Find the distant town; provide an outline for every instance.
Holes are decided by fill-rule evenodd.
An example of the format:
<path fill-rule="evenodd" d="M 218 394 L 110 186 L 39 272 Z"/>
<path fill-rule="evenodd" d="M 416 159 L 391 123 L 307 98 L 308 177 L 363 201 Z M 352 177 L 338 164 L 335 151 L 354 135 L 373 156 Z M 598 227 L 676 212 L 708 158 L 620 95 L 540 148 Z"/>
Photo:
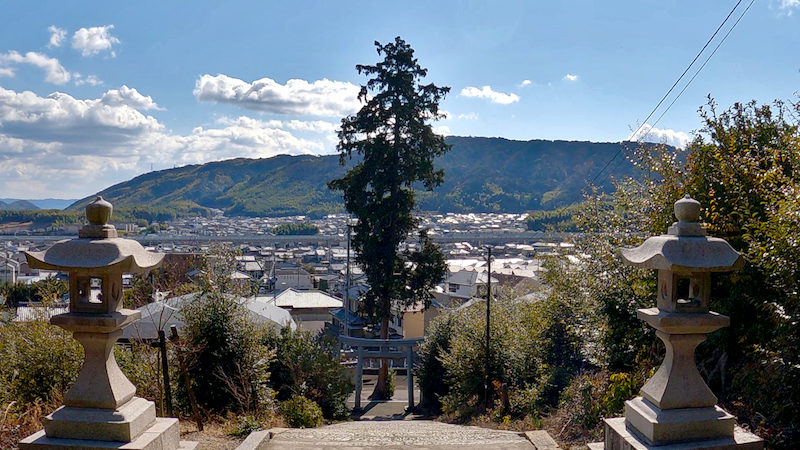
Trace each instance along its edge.
<path fill-rule="evenodd" d="M 192 217 L 140 227 L 129 223 L 115 223 L 116 227 L 128 237 L 139 240 L 148 249 L 177 257 L 205 253 L 216 244 L 229 243 L 240 251 L 238 270 L 233 276 L 256 286 L 259 295 L 281 304 L 280 295 L 287 291 L 291 301 L 285 305 L 301 328 L 317 331 L 329 325 L 344 326 L 343 300 L 350 299 L 347 311 L 357 311 L 359 298 L 368 288 L 365 277 L 355 262 L 355 253 L 351 250 L 348 281 L 348 223 L 353 220 L 344 214 L 333 214 L 317 220 L 303 216 L 271 218 L 226 217 L 220 213 L 210 218 Z M 419 228 L 426 229 L 441 247 L 448 265 L 448 277 L 437 287 L 435 308 L 455 308 L 474 298 L 485 296 L 488 282 L 487 246 L 491 246 L 493 253 L 491 272 L 494 293 L 501 285 L 511 288 L 523 286 L 528 293 L 538 282 L 544 256 L 559 255 L 569 258 L 572 244 L 565 242 L 566 235 L 526 231 L 526 214 L 453 214 L 419 213 Z M 0 235 L 0 281 L 34 283 L 60 274 L 29 268 L 23 252 L 45 250 L 58 240 L 75 237 L 69 229 L 61 229 L 55 236 L 43 229 Z M 398 337 L 422 337 L 425 324 L 413 325 L 413 320 L 402 321 L 402 314 L 391 331 Z M 276 235 L 273 230 L 286 224 L 306 224 L 315 227 L 315 233 L 307 235 Z M 302 303 L 325 303 L 325 312 Z M 418 307 L 416 312 L 428 322 L 434 312 L 423 313 Z M 418 244 L 411 239 L 404 245 L 413 248 Z M 24 308 L 18 308 L 18 316 L 26 313 Z M 126 276 L 124 283 L 130 285 L 131 276 Z M 360 327 L 351 334 L 364 334 Z M 330 298 L 320 300 L 321 293 Z"/>

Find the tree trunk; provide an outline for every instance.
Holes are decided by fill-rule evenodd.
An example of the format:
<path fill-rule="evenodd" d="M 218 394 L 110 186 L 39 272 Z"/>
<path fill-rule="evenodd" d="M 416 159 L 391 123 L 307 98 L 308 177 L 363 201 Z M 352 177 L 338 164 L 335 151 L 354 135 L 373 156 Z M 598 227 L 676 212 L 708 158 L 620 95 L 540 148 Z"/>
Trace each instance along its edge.
<path fill-rule="evenodd" d="M 381 359 L 381 365 L 377 382 L 372 394 L 368 397 L 373 400 L 388 400 L 388 375 L 389 363 L 387 359 Z M 389 317 L 385 315 L 384 316 L 381 321 L 381 331 L 380 335 L 381 339 L 388 339 L 389 321 Z"/>

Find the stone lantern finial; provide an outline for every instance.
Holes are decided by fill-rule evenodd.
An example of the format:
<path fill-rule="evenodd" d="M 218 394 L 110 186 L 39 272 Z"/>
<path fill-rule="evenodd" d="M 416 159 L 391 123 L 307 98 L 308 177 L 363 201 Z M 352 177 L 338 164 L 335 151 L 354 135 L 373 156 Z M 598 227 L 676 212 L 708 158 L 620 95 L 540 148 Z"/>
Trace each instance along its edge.
<path fill-rule="evenodd" d="M 738 448 L 741 444 L 748 448 L 763 448 L 763 442 L 756 436 L 735 428 L 735 418 L 717 405 L 717 398 L 700 375 L 694 359 L 695 347 L 705 340 L 707 334 L 731 324 L 728 317 L 709 310 L 711 272 L 723 272 L 738 269 L 744 264 L 742 256 L 723 239 L 707 236 L 706 231 L 699 222 L 701 204 L 687 195 L 674 203 L 675 218 L 679 219 L 669 227 L 667 234 L 651 237 L 638 247 L 621 251 L 624 264 L 658 271 L 657 307 L 637 309 L 637 317 L 656 329 L 656 336 L 664 342 L 666 349 L 664 360 L 655 374 L 643 385 L 639 396 L 625 403 L 625 418 L 605 419 L 606 448 L 646 448 L 673 444 L 694 448 Z"/>
<path fill-rule="evenodd" d="M 687 236 L 706 236 L 706 231 L 699 222 L 700 213 L 701 207 L 700 202 L 690 197 L 687 193 L 685 196 L 674 203 L 674 215 L 679 220 L 669 227 L 668 234 L 672 235 Z"/>
<path fill-rule="evenodd" d="M 79 232 L 79 238 L 99 239 L 106 238 L 114 238 L 119 237 L 114 226 L 108 224 L 113 211 L 113 205 L 109 202 L 105 200 L 100 196 L 97 196 L 94 201 L 88 204 L 85 209 L 85 214 L 89 224 L 83 227 Z"/>
<path fill-rule="evenodd" d="M 85 209 L 87 220 L 93 225 L 106 225 L 109 221 L 113 211 L 113 205 L 107 201 L 101 196 L 97 196 L 94 201 L 88 204 Z"/>
<path fill-rule="evenodd" d="M 688 193 L 683 198 L 678 200 L 674 204 L 674 213 L 676 218 L 681 222 L 699 222 L 700 206 L 700 202 L 690 197 Z M 101 200 L 101 197 L 97 198 Z"/>

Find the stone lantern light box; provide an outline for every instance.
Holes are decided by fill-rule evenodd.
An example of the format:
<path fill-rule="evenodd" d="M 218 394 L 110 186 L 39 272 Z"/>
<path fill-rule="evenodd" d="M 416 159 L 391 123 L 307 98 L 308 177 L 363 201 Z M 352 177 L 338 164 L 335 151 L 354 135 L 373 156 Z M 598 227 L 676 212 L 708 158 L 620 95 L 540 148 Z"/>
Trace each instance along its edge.
<path fill-rule="evenodd" d="M 78 238 L 58 242 L 44 252 L 25 252 L 30 267 L 67 272 L 69 276 L 70 312 L 51 317 L 50 323 L 72 332 L 74 338 L 84 347 L 84 361 L 77 379 L 64 396 L 64 405 L 44 419 L 44 429 L 20 441 L 20 449 L 95 448 L 113 446 L 128 449 L 160 449 L 193 448 L 191 443 L 179 441 L 178 420 L 170 418 L 156 418 L 154 402 L 135 396 L 136 388 L 125 376 L 117 365 L 113 350 L 123 328 L 140 317 L 141 312 L 123 308 L 122 273 L 146 273 L 161 265 L 164 255 L 146 251 L 137 241 L 119 238 L 113 225 L 108 224 L 114 207 L 108 202 L 98 197 L 85 208 L 89 224 L 80 229 Z"/>

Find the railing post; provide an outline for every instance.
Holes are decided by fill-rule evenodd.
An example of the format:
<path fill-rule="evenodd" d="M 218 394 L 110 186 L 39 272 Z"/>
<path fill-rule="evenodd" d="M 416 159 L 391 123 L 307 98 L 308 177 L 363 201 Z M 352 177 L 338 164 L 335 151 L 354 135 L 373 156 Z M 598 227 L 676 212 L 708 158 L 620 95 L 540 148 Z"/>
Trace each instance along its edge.
<path fill-rule="evenodd" d="M 413 363 L 414 357 L 413 348 L 413 344 L 409 343 L 407 347 L 407 376 L 408 398 L 408 412 L 412 411 L 414 408 L 414 393 L 413 389 L 414 385 L 413 380 Z"/>
<path fill-rule="evenodd" d="M 357 371 L 356 375 L 355 398 L 355 409 L 361 409 L 361 398 L 362 384 L 363 362 L 363 344 L 357 344 Z"/>

